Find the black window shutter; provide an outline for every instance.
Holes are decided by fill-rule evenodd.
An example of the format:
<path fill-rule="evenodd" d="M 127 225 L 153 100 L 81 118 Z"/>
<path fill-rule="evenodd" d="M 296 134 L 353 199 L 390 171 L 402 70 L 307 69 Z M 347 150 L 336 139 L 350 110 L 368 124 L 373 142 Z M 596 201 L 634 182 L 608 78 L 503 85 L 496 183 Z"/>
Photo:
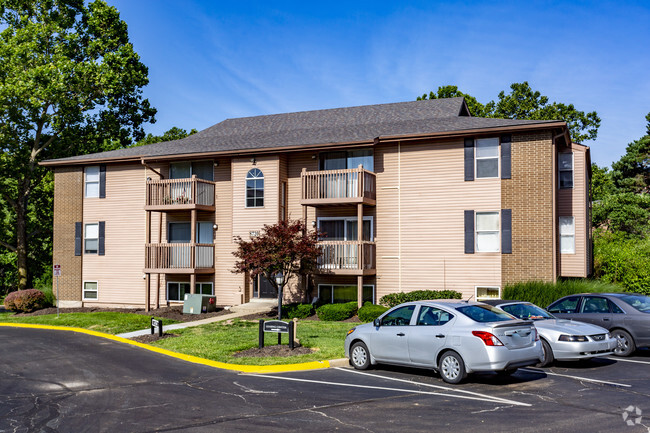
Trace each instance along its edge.
<path fill-rule="evenodd" d="M 512 209 L 501 209 L 501 223 L 502 231 L 501 236 L 502 250 L 502 254 L 512 254 Z"/>
<path fill-rule="evenodd" d="M 98 224 L 98 232 L 99 237 L 98 242 L 98 255 L 105 255 L 105 222 L 101 220 Z"/>
<path fill-rule="evenodd" d="M 106 196 L 106 165 L 104 164 L 103 163 L 100 167 L 99 191 L 99 198 L 105 198 Z"/>
<path fill-rule="evenodd" d="M 465 242 L 465 254 L 474 254 L 474 210 L 465 210 L 464 213 Z"/>
<path fill-rule="evenodd" d="M 82 252 L 82 223 L 80 222 L 75 222 L 75 256 L 81 256 Z"/>
<path fill-rule="evenodd" d="M 464 181 L 474 181 L 474 140 L 470 138 L 466 138 L 464 142 Z"/>
<path fill-rule="evenodd" d="M 501 179 L 511 179 L 511 134 L 506 134 L 501 136 Z"/>

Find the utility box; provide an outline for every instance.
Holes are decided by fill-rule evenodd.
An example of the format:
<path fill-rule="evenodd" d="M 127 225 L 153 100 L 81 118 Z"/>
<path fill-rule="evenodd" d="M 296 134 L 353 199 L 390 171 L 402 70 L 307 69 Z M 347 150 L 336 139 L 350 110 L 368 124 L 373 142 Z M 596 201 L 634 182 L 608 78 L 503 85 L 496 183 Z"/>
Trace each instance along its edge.
<path fill-rule="evenodd" d="M 183 309 L 183 314 L 198 314 L 216 311 L 216 296 L 212 295 L 192 294 L 185 294 Z"/>

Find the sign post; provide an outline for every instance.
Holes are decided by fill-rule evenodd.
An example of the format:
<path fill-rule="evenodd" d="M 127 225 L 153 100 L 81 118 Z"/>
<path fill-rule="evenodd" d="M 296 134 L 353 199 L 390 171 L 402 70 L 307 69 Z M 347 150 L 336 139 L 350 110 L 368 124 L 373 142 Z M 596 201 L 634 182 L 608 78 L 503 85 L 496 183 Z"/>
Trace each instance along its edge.
<path fill-rule="evenodd" d="M 288 344 L 290 349 L 293 350 L 294 348 L 294 337 L 295 329 L 294 331 L 295 322 L 287 322 L 276 320 L 264 321 L 262 318 L 259 322 L 259 344 L 258 346 L 260 349 L 264 347 L 264 332 L 277 333 L 280 340 L 280 338 L 282 333 L 288 333 L 289 340 Z"/>
<path fill-rule="evenodd" d="M 57 318 L 59 318 L 59 278 L 61 274 L 61 266 L 58 264 L 54 264 L 53 269 L 53 274 L 56 278 L 56 294 L 57 314 Z"/>
<path fill-rule="evenodd" d="M 152 336 L 157 328 L 158 336 L 161 337 L 163 336 L 163 325 L 162 320 L 151 317 L 151 334 Z"/>

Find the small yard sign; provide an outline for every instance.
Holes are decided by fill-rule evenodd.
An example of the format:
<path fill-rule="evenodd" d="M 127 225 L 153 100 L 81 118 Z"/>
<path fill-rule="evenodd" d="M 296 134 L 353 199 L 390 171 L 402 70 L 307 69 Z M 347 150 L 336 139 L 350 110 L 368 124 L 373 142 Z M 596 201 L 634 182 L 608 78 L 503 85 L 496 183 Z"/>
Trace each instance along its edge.
<path fill-rule="evenodd" d="M 279 320 L 272 320 L 268 321 L 260 320 L 259 323 L 259 347 L 260 349 L 264 347 L 264 333 L 267 332 L 274 333 L 278 333 L 278 345 L 280 342 L 280 334 L 284 333 L 288 333 L 289 339 L 289 347 L 292 351 L 294 347 L 295 322 L 286 322 Z"/>

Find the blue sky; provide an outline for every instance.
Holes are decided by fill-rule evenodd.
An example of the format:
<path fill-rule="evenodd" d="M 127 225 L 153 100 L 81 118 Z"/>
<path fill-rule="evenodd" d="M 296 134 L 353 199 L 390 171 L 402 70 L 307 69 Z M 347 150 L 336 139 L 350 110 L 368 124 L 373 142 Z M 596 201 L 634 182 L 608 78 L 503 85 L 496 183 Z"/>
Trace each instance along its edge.
<path fill-rule="evenodd" d="M 500 90 L 509 90 L 510 83 L 526 81 L 553 101 L 572 103 L 581 111 L 597 111 L 602 120 L 597 140 L 583 143 L 591 146 L 593 162 L 608 166 L 625 152 L 626 145 L 645 134 L 645 116 L 650 110 L 650 2 L 546 1 L 475 2 L 471 1 L 339 1 L 322 2 L 171 0 L 107 0 L 118 9 L 129 27 L 131 40 L 149 70 L 150 83 L 144 94 L 158 110 L 156 123 L 145 130 L 158 135 L 173 126 L 203 129 L 228 118 L 358 105 L 408 101 L 448 83 L 484 102 L 496 99 Z"/>

